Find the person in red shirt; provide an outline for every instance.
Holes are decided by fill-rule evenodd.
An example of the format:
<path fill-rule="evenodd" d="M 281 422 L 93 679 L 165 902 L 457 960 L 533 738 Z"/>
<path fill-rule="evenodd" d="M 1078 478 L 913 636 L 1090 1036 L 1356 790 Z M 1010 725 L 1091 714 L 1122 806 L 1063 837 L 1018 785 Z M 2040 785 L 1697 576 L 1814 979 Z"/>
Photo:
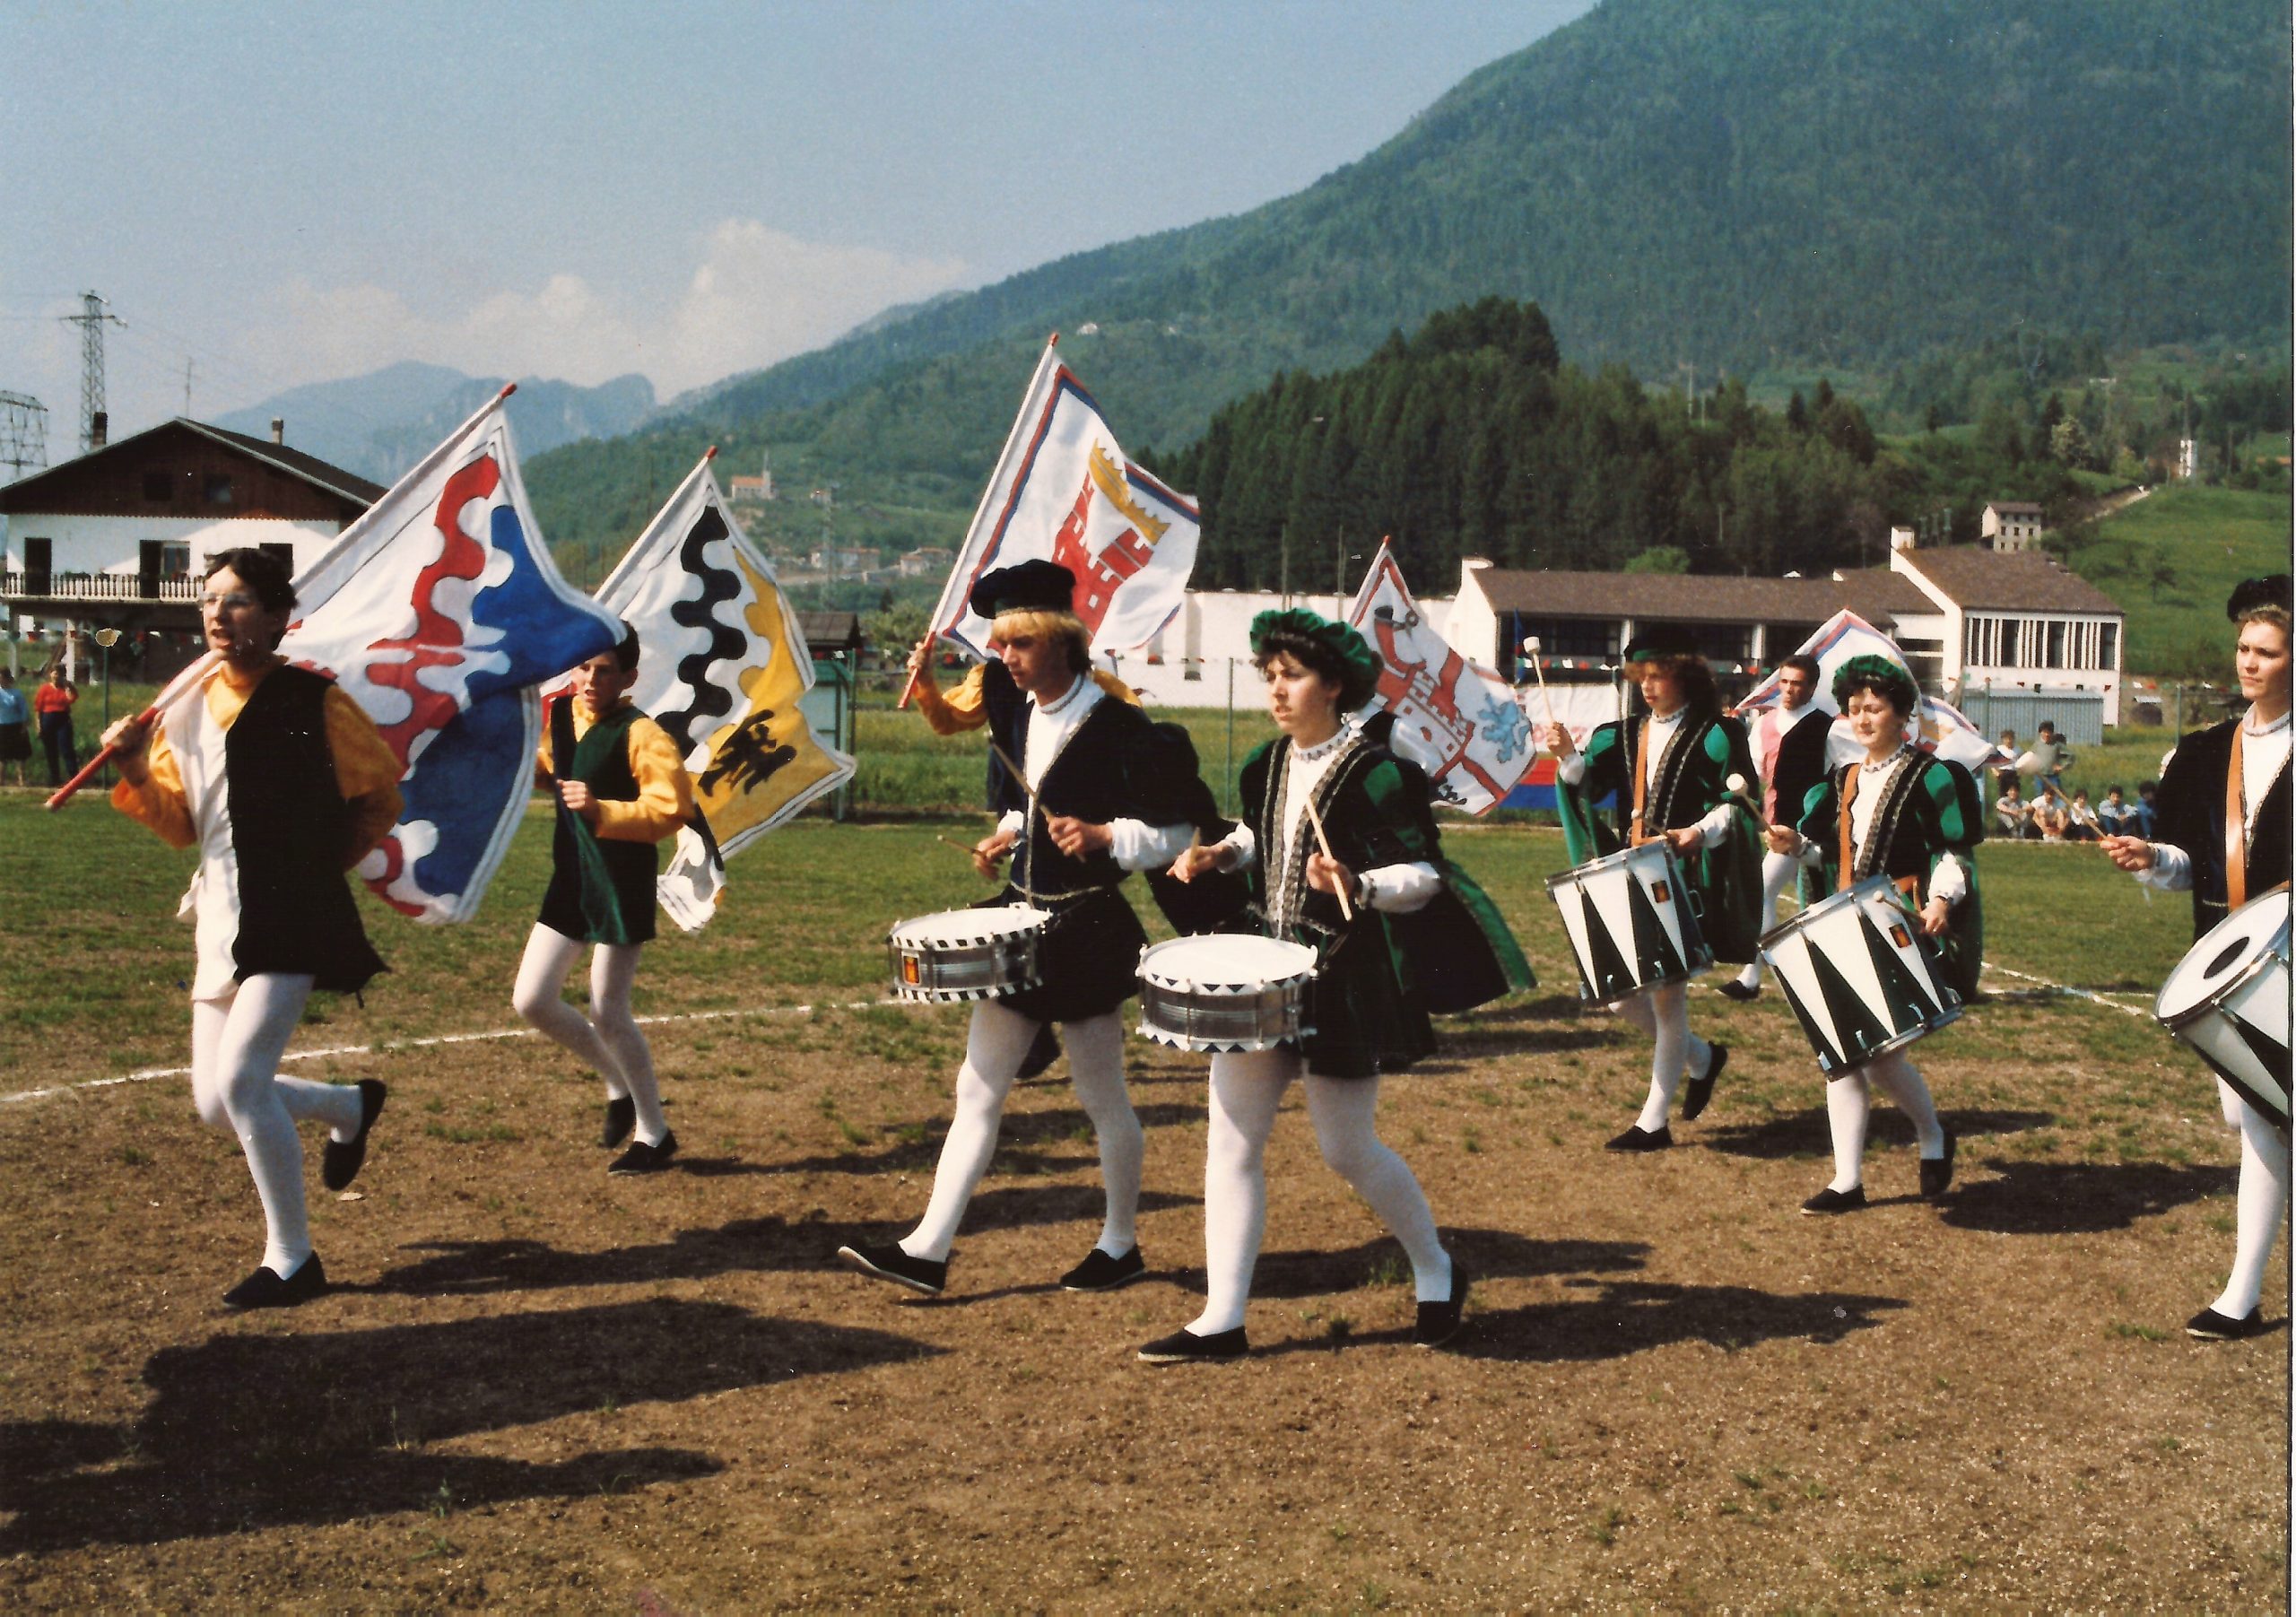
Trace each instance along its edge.
<path fill-rule="evenodd" d="M 35 691 L 32 703 L 45 754 L 49 787 L 57 787 L 80 769 L 71 711 L 79 696 L 75 686 L 66 678 L 61 662 L 51 667 L 48 681 Z"/>

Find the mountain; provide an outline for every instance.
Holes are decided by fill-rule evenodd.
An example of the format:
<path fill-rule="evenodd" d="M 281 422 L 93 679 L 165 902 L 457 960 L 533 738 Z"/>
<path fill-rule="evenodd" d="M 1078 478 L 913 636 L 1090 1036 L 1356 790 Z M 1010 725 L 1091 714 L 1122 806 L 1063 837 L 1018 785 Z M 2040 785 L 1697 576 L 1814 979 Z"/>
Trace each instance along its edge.
<path fill-rule="evenodd" d="M 2229 0 L 2202 8 L 2158 0 L 1609 0 L 1592 13 L 1471 75 L 1390 141 L 1300 193 L 1248 213 L 1065 257 L 722 386 L 662 427 L 675 441 L 711 438 L 853 486 L 903 480 L 960 507 L 987 473 L 1043 335 L 1055 328 L 1128 446 L 1192 439 L 1219 405 L 1284 370 L 1347 366 L 1432 311 L 1494 294 L 1539 303 L 1564 353 L 1590 369 L 1618 361 L 1651 378 L 1794 365 L 1874 367 L 2027 327 L 2092 332 L 2112 348 L 2219 336 L 2285 345 L 2291 245 L 2290 13 L 2278 0 Z"/>
<path fill-rule="evenodd" d="M 274 417 L 284 420 L 290 445 L 386 484 L 405 471 L 503 386 L 502 378 L 475 378 L 448 368 L 405 361 L 366 376 L 294 387 L 265 402 L 215 418 L 215 425 L 266 438 Z M 508 409 L 522 455 L 535 455 L 577 440 L 624 435 L 642 424 L 655 410 L 655 393 L 646 378 L 632 374 L 591 387 L 539 378 L 522 378 Z"/>

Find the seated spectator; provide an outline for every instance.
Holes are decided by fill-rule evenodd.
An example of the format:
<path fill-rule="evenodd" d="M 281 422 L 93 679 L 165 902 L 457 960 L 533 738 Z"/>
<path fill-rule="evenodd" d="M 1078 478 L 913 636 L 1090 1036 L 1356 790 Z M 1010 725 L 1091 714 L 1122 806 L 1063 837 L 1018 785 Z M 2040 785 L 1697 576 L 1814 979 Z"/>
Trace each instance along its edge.
<path fill-rule="evenodd" d="M 2100 819 L 2097 812 L 2089 803 L 2085 790 L 2076 790 L 2066 810 L 2066 822 L 2065 832 L 2066 839 L 2075 841 L 2095 841 L 2100 839 Z"/>
<path fill-rule="evenodd" d="M 2045 842 L 2057 843 L 2065 840 L 2070 820 L 2066 800 L 2059 795 L 2045 793 L 2035 799 L 2031 806 L 2031 824 L 2033 831 Z"/>
<path fill-rule="evenodd" d="M 1998 835 L 2013 839 L 2031 837 L 2033 833 L 2031 823 L 2031 806 L 2023 800 L 2017 778 L 2011 774 L 2004 778 L 2001 793 L 1994 805 Z"/>
<path fill-rule="evenodd" d="M 2157 783 L 2151 779 L 2140 783 L 2137 788 L 2139 802 L 2130 809 L 2125 834 L 2135 836 L 2150 840 L 2156 835 L 2157 817 L 2156 803 Z"/>
<path fill-rule="evenodd" d="M 2138 833 L 2126 829 L 2133 811 L 2125 799 L 2123 789 L 2115 784 L 2108 789 L 2105 800 L 2097 809 L 2098 822 L 2102 834 L 2106 836 L 2134 835 Z"/>

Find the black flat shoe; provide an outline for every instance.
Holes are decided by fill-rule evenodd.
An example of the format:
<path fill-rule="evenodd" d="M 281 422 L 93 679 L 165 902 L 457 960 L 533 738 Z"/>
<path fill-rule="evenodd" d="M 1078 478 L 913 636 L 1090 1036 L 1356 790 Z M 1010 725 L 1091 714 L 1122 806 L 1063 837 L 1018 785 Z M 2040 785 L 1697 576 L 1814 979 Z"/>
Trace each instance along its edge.
<path fill-rule="evenodd" d="M 608 1100 L 604 1108 L 603 1125 L 599 1143 L 601 1149 L 613 1149 L 622 1143 L 633 1132 L 636 1117 L 634 1098 L 625 1096 Z"/>
<path fill-rule="evenodd" d="M 1750 987 L 1739 979 L 1732 978 L 1719 986 L 1718 992 L 1727 998 L 1742 1003 L 1753 1001 L 1759 997 L 1761 991 L 1759 986 Z"/>
<path fill-rule="evenodd" d="M 1944 1145 L 1942 1156 L 1936 1160 L 1924 1159 L 1919 1162 L 1919 1193 L 1924 1199 L 1934 1201 L 1943 1195 L 1952 1180 L 1958 1140 L 1956 1132 L 1949 1128 L 1944 1130 Z"/>
<path fill-rule="evenodd" d="M 1153 1364 L 1221 1361 L 1237 1360 L 1249 1352 L 1245 1327 L 1239 1326 L 1210 1335 L 1197 1335 L 1184 1328 L 1141 1347 L 1137 1352 L 1138 1361 Z"/>
<path fill-rule="evenodd" d="M 290 1276 L 283 1277 L 267 1266 L 260 1267 L 223 1296 L 224 1306 L 241 1310 L 292 1307 L 321 1295 L 327 1289 L 325 1271 L 319 1257 L 314 1251 Z"/>
<path fill-rule="evenodd" d="M 1806 1215 L 1834 1215 L 1864 1209 L 1868 1204 L 1865 1188 L 1861 1185 L 1846 1191 L 1838 1191 L 1830 1187 L 1822 1189 L 1802 1204 L 1800 1211 Z"/>
<path fill-rule="evenodd" d="M 1657 1131 L 1646 1131 L 1638 1125 L 1606 1142 L 1605 1150 L 1623 1152 L 1648 1152 L 1670 1148 L 1673 1143 L 1670 1127 L 1663 1126 Z"/>
<path fill-rule="evenodd" d="M 1455 1258 L 1449 1298 L 1442 1301 L 1418 1303 L 1413 1344 L 1422 1349 L 1435 1349 L 1451 1341 L 1462 1328 L 1464 1303 L 1470 1287 L 1469 1276 Z"/>
<path fill-rule="evenodd" d="M 929 1260 L 911 1256 L 895 1243 L 850 1245 L 839 1248 L 838 1256 L 849 1266 L 864 1275 L 891 1282 L 927 1296 L 939 1296 L 946 1285 L 947 1260 Z"/>
<path fill-rule="evenodd" d="M 2263 1333 L 2266 1328 L 2258 1306 L 2239 1320 L 2228 1317 L 2211 1308 L 2203 1309 L 2187 1323 L 2186 1329 L 2188 1335 L 2196 1339 L 2206 1341 L 2242 1340 Z"/>
<path fill-rule="evenodd" d="M 379 1080 L 361 1080 L 357 1086 L 360 1092 L 362 1114 L 358 1130 L 351 1140 L 338 1143 L 330 1138 L 324 1146 L 322 1159 L 322 1181 L 326 1189 L 339 1191 L 348 1187 L 363 1166 L 370 1130 L 384 1108 L 387 1096 L 387 1086 Z"/>
<path fill-rule="evenodd" d="M 1730 1048 L 1725 1044 L 1714 1043 L 1709 1045 L 1709 1060 L 1707 1072 L 1702 1077 L 1690 1082 L 1685 1089 L 1683 1115 L 1685 1121 L 1694 1120 L 1703 1113 L 1711 1099 L 1717 1080 L 1726 1064 Z"/>
<path fill-rule="evenodd" d="M 1113 1257 L 1095 1246 L 1084 1260 L 1063 1275 L 1059 1282 L 1064 1290 L 1081 1292 L 1116 1290 L 1145 1275 L 1144 1262 L 1136 1245 L 1120 1257 Z"/>
<path fill-rule="evenodd" d="M 628 1149 L 609 1166 L 608 1173 L 613 1176 L 631 1176 L 654 1173 L 665 1170 L 679 1148 L 674 1132 L 667 1133 L 657 1144 L 648 1144 L 641 1141 L 633 1141 Z"/>

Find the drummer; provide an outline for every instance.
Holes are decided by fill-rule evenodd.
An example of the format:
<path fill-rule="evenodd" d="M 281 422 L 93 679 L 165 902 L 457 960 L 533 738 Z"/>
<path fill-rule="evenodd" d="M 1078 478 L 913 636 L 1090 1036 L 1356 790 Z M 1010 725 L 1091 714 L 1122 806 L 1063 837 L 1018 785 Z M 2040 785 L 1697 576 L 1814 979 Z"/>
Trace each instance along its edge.
<path fill-rule="evenodd" d="M 2127 836 L 2105 837 L 2100 846 L 2115 864 L 2157 888 L 2193 892 L 2195 939 L 2206 934 L 2241 904 L 2291 879 L 2291 578 L 2283 574 L 2242 582 L 2228 601 L 2228 615 L 2238 627 L 2234 663 L 2241 696 L 2250 704 L 2246 714 L 2182 739 L 2167 765 L 2157 794 L 2156 840 Z M 2291 1141 L 2271 1119 L 2219 1079 L 2222 1111 L 2242 1137 L 2234 1262 L 2222 1293 L 2187 1324 L 2188 1334 L 2203 1340 L 2244 1339 L 2266 1329 L 2260 1307 L 2263 1275 L 2290 1194 Z"/>
<path fill-rule="evenodd" d="M 1745 729 L 1738 720 L 1722 715 L 1710 669 L 1688 630 L 1657 625 L 1631 640 L 1624 657 L 1648 711 L 1639 718 L 1597 726 L 1582 753 L 1564 726 L 1549 722 L 1544 744 L 1558 756 L 1559 798 L 1567 848 L 1574 865 L 1614 853 L 1626 845 L 1664 839 L 1681 859 L 1683 878 L 1700 900 L 1701 932 L 1718 961 L 1741 962 L 1754 957 L 1761 881 L 1757 843 L 1744 805 L 1727 790 L 1729 776 L 1754 778 Z M 1672 1146 L 1669 1116 L 1679 1091 L 1685 1122 L 1703 1113 L 1727 1059 L 1728 1047 L 1700 1039 L 1689 1030 L 1685 983 L 1674 983 L 1636 992 L 1619 1005 L 1619 1013 L 1654 1039 L 1651 1083 L 1636 1124 L 1606 1143 L 1613 1152 L 1645 1152 Z M 1615 793 L 1622 797 L 1622 832 L 1613 830 L 1591 812 L 1594 804 Z"/>
<path fill-rule="evenodd" d="M 1767 833 L 1770 848 L 1822 873 L 1821 892 L 1841 892 L 1876 874 L 1889 876 L 1917 906 L 1921 931 L 1938 942 L 1945 978 L 1965 999 L 1975 995 L 1981 958 L 1982 922 L 1971 851 L 1984 833 L 1978 785 L 1964 767 L 1909 745 L 1906 726 L 1919 708 L 1919 691 L 1905 670 L 1887 657 L 1862 654 L 1845 662 L 1834 675 L 1832 694 L 1865 757 L 1840 768 L 1810 790 L 1797 827 L 1775 823 Z M 1866 1206 L 1861 1169 L 1874 1085 L 1886 1092 L 1915 1124 L 1920 1156 L 1919 1194 L 1932 1202 L 1944 1195 L 1952 1178 L 1956 1139 L 1939 1119 L 1926 1084 L 1901 1048 L 1831 1076 L 1826 1097 L 1836 1167 L 1831 1181 L 1801 1206 L 1806 1215 L 1840 1214 Z"/>
<path fill-rule="evenodd" d="M 1060 1023 L 1074 1089 L 1097 1135 L 1105 1196 L 1105 1222 L 1094 1247 L 1058 1282 L 1068 1291 L 1103 1291 L 1130 1283 L 1145 1273 L 1135 1230 L 1145 1139 L 1126 1089 L 1119 1006 L 1137 990 L 1136 964 L 1147 935 L 1119 887 L 1126 872 L 1163 867 L 1189 845 L 1196 815 L 1208 816 L 1209 795 L 1193 772 L 1172 768 L 1172 753 L 1140 708 L 1110 699 L 1090 675 L 1089 636 L 1074 610 L 1074 577 L 1067 568 L 1035 560 L 983 576 L 970 596 L 973 611 L 990 622 L 995 660 L 982 681 L 992 739 L 1027 778 L 997 778 L 998 825 L 971 850 L 977 871 L 992 878 L 1010 856 L 1012 876 L 996 901 L 1052 912 L 1038 950 L 1040 986 L 975 1005 L 956 1087 L 956 1114 L 943 1145 L 927 1207 L 918 1224 L 898 1242 L 847 1244 L 838 1256 L 857 1272 L 930 1296 L 944 1290 L 951 1250 L 963 1214 L 993 1156 L 1006 1096 L 1042 1027 Z M 929 669 L 919 668 L 920 689 L 931 690 Z"/>
<path fill-rule="evenodd" d="M 1435 1048 L 1425 1000 L 1389 917 L 1425 909 L 1444 885 L 1423 774 L 1342 719 L 1371 696 L 1382 665 L 1359 631 L 1300 607 L 1257 614 L 1249 634 L 1281 738 L 1256 749 L 1239 770 L 1242 820 L 1218 843 L 1191 848 L 1172 863 L 1171 874 L 1192 882 L 1217 871 L 1246 870 L 1269 935 L 1312 946 L 1320 957 L 1304 1019 L 1314 1030 L 1273 1050 L 1213 1054 L 1205 1175 L 1206 1305 L 1193 1322 L 1139 1350 L 1141 1360 L 1157 1364 L 1236 1359 L 1248 1351 L 1245 1315 L 1267 1213 L 1264 1153 L 1287 1086 L 1303 1073 L 1307 1108 L 1324 1157 L 1402 1242 L 1413 1271 L 1416 1345 L 1439 1347 L 1457 1334 L 1469 1279 L 1443 1247 L 1429 1204 L 1409 1166 L 1377 1135 L 1375 1116 L 1381 1074 L 1404 1068 Z"/>
<path fill-rule="evenodd" d="M 1813 702 L 1822 671 L 1816 658 L 1798 652 L 1782 660 L 1776 673 L 1779 703 L 1758 713 L 1749 726 L 1750 747 L 1764 781 L 1763 816 L 1770 823 L 1796 817 L 1811 789 L 1822 780 L 1828 769 L 1828 742 L 1834 716 Z M 1763 856 L 1761 905 L 1756 935 L 1766 933 L 1776 924 L 1778 902 L 1801 866 L 1793 858 L 1770 850 Z M 1749 961 L 1736 978 L 1721 983 L 1719 991 L 1728 998 L 1749 1002 L 1759 995 L 1763 967 L 1758 958 Z"/>

